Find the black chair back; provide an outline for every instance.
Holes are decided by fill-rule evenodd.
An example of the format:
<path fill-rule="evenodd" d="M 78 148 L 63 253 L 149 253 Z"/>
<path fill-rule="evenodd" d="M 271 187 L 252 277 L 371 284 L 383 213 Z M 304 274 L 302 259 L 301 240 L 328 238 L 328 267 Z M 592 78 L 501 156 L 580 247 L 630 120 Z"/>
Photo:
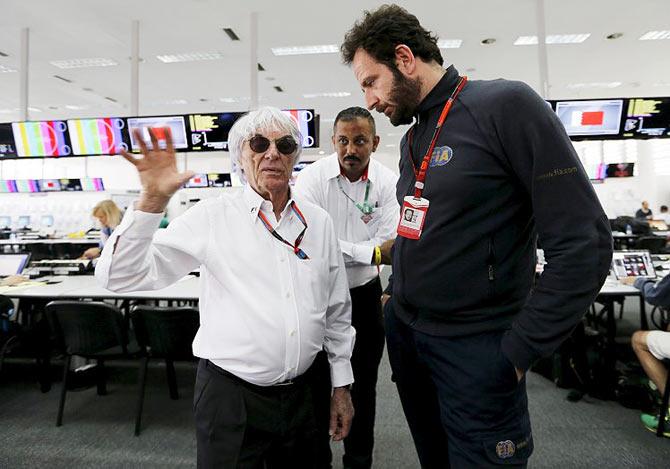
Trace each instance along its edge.
<path fill-rule="evenodd" d="M 635 249 L 642 250 L 649 250 L 653 254 L 659 254 L 664 252 L 668 240 L 664 237 L 656 236 L 646 236 L 638 239 L 635 244 Z"/>
<path fill-rule="evenodd" d="M 127 337 L 123 324 L 123 316 L 120 310 L 113 305 L 102 302 L 64 301 L 53 301 L 46 305 L 46 311 L 57 336 L 62 341 L 61 345 L 66 354 L 86 356 L 95 354 L 120 345 L 122 353 L 127 353 Z"/>
<path fill-rule="evenodd" d="M 151 357 L 164 358 L 174 360 L 188 360 L 193 358 L 192 351 L 192 343 L 199 326 L 199 313 L 197 309 L 188 307 L 162 307 L 136 306 L 132 311 L 131 315 L 136 338 L 140 346 L 146 348 Z"/>

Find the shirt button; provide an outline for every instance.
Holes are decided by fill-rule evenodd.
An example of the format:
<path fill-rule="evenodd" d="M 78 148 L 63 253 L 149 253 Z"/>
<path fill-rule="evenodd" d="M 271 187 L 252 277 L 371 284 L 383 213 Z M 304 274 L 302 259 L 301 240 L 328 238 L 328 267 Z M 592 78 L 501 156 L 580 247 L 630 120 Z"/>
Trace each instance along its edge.
<path fill-rule="evenodd" d="M 296 331 L 295 330 L 291 330 L 289 334 L 290 336 L 294 336 Z"/>
<path fill-rule="evenodd" d="M 290 298 L 291 296 L 290 292 L 287 292 L 285 296 L 287 297 L 285 298 Z"/>

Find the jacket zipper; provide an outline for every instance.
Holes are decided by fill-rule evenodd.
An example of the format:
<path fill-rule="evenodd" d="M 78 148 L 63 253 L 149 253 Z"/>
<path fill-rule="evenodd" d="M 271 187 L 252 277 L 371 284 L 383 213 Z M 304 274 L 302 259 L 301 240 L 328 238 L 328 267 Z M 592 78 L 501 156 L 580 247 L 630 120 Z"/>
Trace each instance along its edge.
<path fill-rule="evenodd" d="M 489 249 L 487 262 L 488 266 L 488 281 L 495 281 L 495 256 L 494 249 L 493 240 L 491 237 L 489 240 Z"/>

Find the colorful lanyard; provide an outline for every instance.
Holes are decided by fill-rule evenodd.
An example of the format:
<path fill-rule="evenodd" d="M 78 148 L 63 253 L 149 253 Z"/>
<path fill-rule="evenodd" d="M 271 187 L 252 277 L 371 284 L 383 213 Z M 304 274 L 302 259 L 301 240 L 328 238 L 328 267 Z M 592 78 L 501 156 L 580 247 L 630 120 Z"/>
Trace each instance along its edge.
<path fill-rule="evenodd" d="M 338 185 L 341 191 L 345 196 L 348 199 L 365 215 L 373 213 L 374 209 L 368 202 L 369 192 L 371 181 L 367 178 L 364 200 L 362 204 L 357 202 L 345 192 L 341 182 L 340 175 L 337 178 Z"/>
<path fill-rule="evenodd" d="M 304 226 L 303 230 L 300 233 L 293 244 L 292 244 L 285 240 L 282 236 L 278 234 L 274 228 L 259 208 L 258 215 L 266 228 L 276 239 L 292 248 L 297 257 L 304 260 L 309 259 L 309 258 L 303 250 L 299 248 L 299 246 L 303 238 L 307 228 L 307 224 L 305 219 L 293 200 L 290 205 L 291 208 L 297 217 Z"/>
<path fill-rule="evenodd" d="M 462 76 L 454 90 L 445 105 L 437 122 L 428 150 L 421 163 L 419 171 L 414 167 L 416 180 L 414 198 L 420 199 L 422 196 L 426 174 L 432 154 L 443 125 L 455 99 L 467 82 L 467 76 Z M 408 135 L 409 151 L 412 166 L 414 166 L 414 162 L 412 149 L 414 126 L 409 131 Z"/>

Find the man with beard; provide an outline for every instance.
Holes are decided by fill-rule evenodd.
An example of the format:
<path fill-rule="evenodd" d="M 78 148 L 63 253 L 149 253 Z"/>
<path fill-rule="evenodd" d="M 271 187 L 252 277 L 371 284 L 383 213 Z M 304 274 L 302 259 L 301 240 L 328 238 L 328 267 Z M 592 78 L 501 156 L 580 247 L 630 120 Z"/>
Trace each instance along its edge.
<path fill-rule="evenodd" d="M 378 267 L 382 262 L 381 244 L 395 237 L 399 208 L 395 196 L 396 174 L 370 157 L 379 144 L 373 117 L 367 110 L 357 106 L 342 110 L 335 118 L 332 140 L 336 153 L 315 162 L 300 172 L 295 187 L 297 193 L 327 211 L 333 220 L 346 268 L 352 302 L 352 324 L 356 330 L 357 338 L 351 360 L 355 383 L 351 390 L 355 414 L 349 435 L 344 440 L 343 467 L 348 468 L 370 468 L 372 464 L 377 374 L 384 346 L 384 333 L 380 299 L 382 292 Z M 319 467 L 330 467 L 332 458 L 328 437 L 329 407 L 331 386 L 325 354 L 317 364 L 321 364 L 321 372 L 315 371 L 314 388 L 317 422 L 321 435 L 318 443 Z"/>
<path fill-rule="evenodd" d="M 608 273 L 613 248 L 608 221 L 560 121 L 543 100 L 524 83 L 503 80 L 467 82 L 452 65 L 445 70 L 436 37 L 422 27 L 416 17 L 396 5 L 387 5 L 366 14 L 346 35 L 341 51 L 363 90 L 367 107 L 384 113 L 394 125 L 415 123 L 401 140 L 400 174 L 396 194 L 403 207 L 393 254 L 393 281 L 385 312 L 388 353 L 402 404 L 423 468 L 466 467 L 525 466 L 533 448 L 525 385 L 525 373 L 537 358 L 550 354 L 570 333 L 595 298 Z M 534 287 L 535 248 L 538 236 L 549 264 Z"/>

